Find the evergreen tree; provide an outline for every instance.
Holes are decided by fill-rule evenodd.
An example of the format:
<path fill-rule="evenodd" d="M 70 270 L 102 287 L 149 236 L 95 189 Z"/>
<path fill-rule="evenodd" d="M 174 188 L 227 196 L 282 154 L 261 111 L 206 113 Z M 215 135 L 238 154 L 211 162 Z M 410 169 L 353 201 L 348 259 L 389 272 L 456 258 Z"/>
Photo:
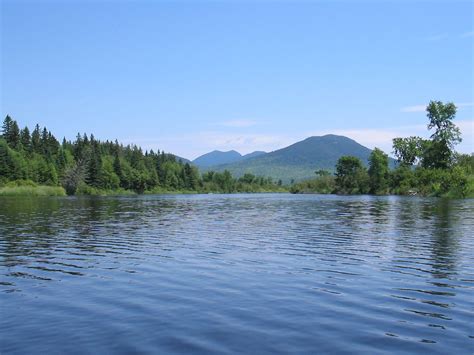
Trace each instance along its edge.
<path fill-rule="evenodd" d="M 8 142 L 8 138 L 11 128 L 12 123 L 13 121 L 9 115 L 7 115 L 4 120 L 2 126 L 2 132 L 1 132 L 4 139 Z"/>
<path fill-rule="evenodd" d="M 6 138 L 7 142 L 12 149 L 18 150 L 21 148 L 20 135 L 20 130 L 18 125 L 16 121 L 12 120 L 9 130 L 6 136 Z"/>
<path fill-rule="evenodd" d="M 122 175 L 122 169 L 120 160 L 119 156 L 118 151 L 116 151 L 114 157 L 113 167 L 114 173 L 120 178 L 118 179 L 122 180 L 123 173 Z"/>
<path fill-rule="evenodd" d="M 22 147 L 25 151 L 26 152 L 29 154 L 32 152 L 32 147 L 30 131 L 29 131 L 28 127 L 25 127 L 20 133 L 20 139 Z"/>
<path fill-rule="evenodd" d="M 99 152 L 98 145 L 94 144 L 91 151 L 91 155 L 88 161 L 86 182 L 90 185 L 99 188 L 101 187 L 102 160 Z"/>
<path fill-rule="evenodd" d="M 40 154 L 41 152 L 41 142 L 40 127 L 37 123 L 31 137 L 32 144 L 32 148 L 33 152 Z"/>

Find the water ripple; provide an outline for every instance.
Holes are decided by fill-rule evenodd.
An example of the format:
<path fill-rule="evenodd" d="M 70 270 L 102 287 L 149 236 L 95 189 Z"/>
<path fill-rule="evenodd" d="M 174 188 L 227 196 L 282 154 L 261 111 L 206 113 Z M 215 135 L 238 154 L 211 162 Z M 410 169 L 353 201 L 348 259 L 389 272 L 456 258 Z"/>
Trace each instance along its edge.
<path fill-rule="evenodd" d="M 474 353 L 474 200 L 452 201 L 422 198 L 350 196 L 267 195 L 150 196 L 102 198 L 76 198 L 0 199 L 0 353 L 77 353 L 336 353 Z"/>

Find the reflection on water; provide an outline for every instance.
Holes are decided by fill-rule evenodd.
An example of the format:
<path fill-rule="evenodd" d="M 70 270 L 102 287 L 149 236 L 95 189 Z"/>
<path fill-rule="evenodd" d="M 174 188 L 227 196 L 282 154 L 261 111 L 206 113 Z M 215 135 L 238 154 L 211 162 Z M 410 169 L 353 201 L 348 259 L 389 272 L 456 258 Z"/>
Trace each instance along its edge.
<path fill-rule="evenodd" d="M 259 353 L 319 352 L 376 353 L 390 352 L 423 353 L 474 353 L 474 201 L 389 197 L 360 197 L 269 195 L 211 195 L 207 196 L 149 196 L 114 198 L 76 198 L 0 199 L 0 353 L 100 353 L 104 352 L 133 353 L 189 352 L 218 353 L 246 352 Z"/>

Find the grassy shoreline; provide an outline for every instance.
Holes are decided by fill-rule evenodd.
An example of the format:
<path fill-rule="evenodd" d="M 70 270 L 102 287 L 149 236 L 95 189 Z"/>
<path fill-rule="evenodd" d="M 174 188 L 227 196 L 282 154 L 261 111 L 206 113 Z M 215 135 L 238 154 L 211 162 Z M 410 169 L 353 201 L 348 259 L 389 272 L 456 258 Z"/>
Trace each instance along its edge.
<path fill-rule="evenodd" d="M 81 193 L 74 195 L 79 197 L 88 196 L 96 196 L 100 197 L 115 196 L 127 196 L 150 195 L 186 195 L 209 194 L 240 194 L 244 193 L 253 194 L 278 193 L 291 193 L 287 190 L 269 191 L 237 191 L 233 192 L 205 191 L 173 190 L 156 190 L 146 191 L 141 194 L 128 190 L 98 190 L 88 193 Z M 67 197 L 65 190 L 61 187 L 53 186 L 40 186 L 8 186 L 0 187 L 0 197 L 6 196 L 7 197 Z M 453 195 L 449 194 L 437 195 L 432 194 L 430 195 L 416 194 L 412 195 L 402 194 L 388 194 L 380 196 L 403 196 L 426 197 L 448 198 L 453 199 L 474 198 L 474 192 L 468 195 L 463 197 Z M 325 191 L 315 191 L 305 190 L 297 192 L 290 192 L 293 194 L 305 194 L 309 195 L 314 194 L 341 195 Z M 374 195 L 362 194 L 372 196 Z"/>
<path fill-rule="evenodd" d="M 66 191 L 62 187 L 52 186 L 5 186 L 0 188 L 0 196 L 66 196 Z"/>
<path fill-rule="evenodd" d="M 289 190 L 282 188 L 271 190 L 261 189 L 252 191 L 249 189 L 229 192 L 221 191 L 216 191 L 200 190 L 196 191 L 183 189 L 173 190 L 156 188 L 152 190 L 148 190 L 140 193 L 130 190 L 121 189 L 111 190 L 104 190 L 88 187 L 79 190 L 74 196 L 125 196 L 148 195 L 156 195 L 160 194 L 167 195 L 182 195 L 205 194 L 218 194 L 257 193 L 285 193 Z M 13 183 L 10 183 L 5 186 L 0 186 L 0 196 L 67 196 L 65 189 L 63 187 L 29 184 L 23 184 L 17 182 Z"/>

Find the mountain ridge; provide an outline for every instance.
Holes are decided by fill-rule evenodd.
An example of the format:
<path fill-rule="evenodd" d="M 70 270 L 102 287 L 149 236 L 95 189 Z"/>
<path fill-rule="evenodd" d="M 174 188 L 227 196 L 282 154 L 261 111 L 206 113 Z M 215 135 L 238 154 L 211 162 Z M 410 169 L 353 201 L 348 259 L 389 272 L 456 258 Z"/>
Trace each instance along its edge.
<path fill-rule="evenodd" d="M 307 179 L 315 176 L 314 171 L 321 169 L 334 171 L 337 161 L 341 156 L 350 155 L 361 159 L 364 164 L 368 166 L 368 159 L 372 150 L 364 146 L 352 139 L 347 137 L 331 134 L 321 136 L 312 136 L 283 148 L 271 152 L 246 159 L 223 164 L 210 165 L 206 167 L 199 167 L 204 171 L 212 170 L 217 171 L 229 170 L 234 176 L 238 177 L 248 173 L 261 176 L 269 176 L 277 180 L 281 180 L 285 183 Z M 390 164 L 394 165 L 394 160 L 390 158 Z"/>
<path fill-rule="evenodd" d="M 256 151 L 243 155 L 235 150 L 223 151 L 218 150 L 214 150 L 210 152 L 202 155 L 193 160 L 192 163 L 201 168 L 231 163 L 255 157 L 267 153 L 262 151 Z"/>

